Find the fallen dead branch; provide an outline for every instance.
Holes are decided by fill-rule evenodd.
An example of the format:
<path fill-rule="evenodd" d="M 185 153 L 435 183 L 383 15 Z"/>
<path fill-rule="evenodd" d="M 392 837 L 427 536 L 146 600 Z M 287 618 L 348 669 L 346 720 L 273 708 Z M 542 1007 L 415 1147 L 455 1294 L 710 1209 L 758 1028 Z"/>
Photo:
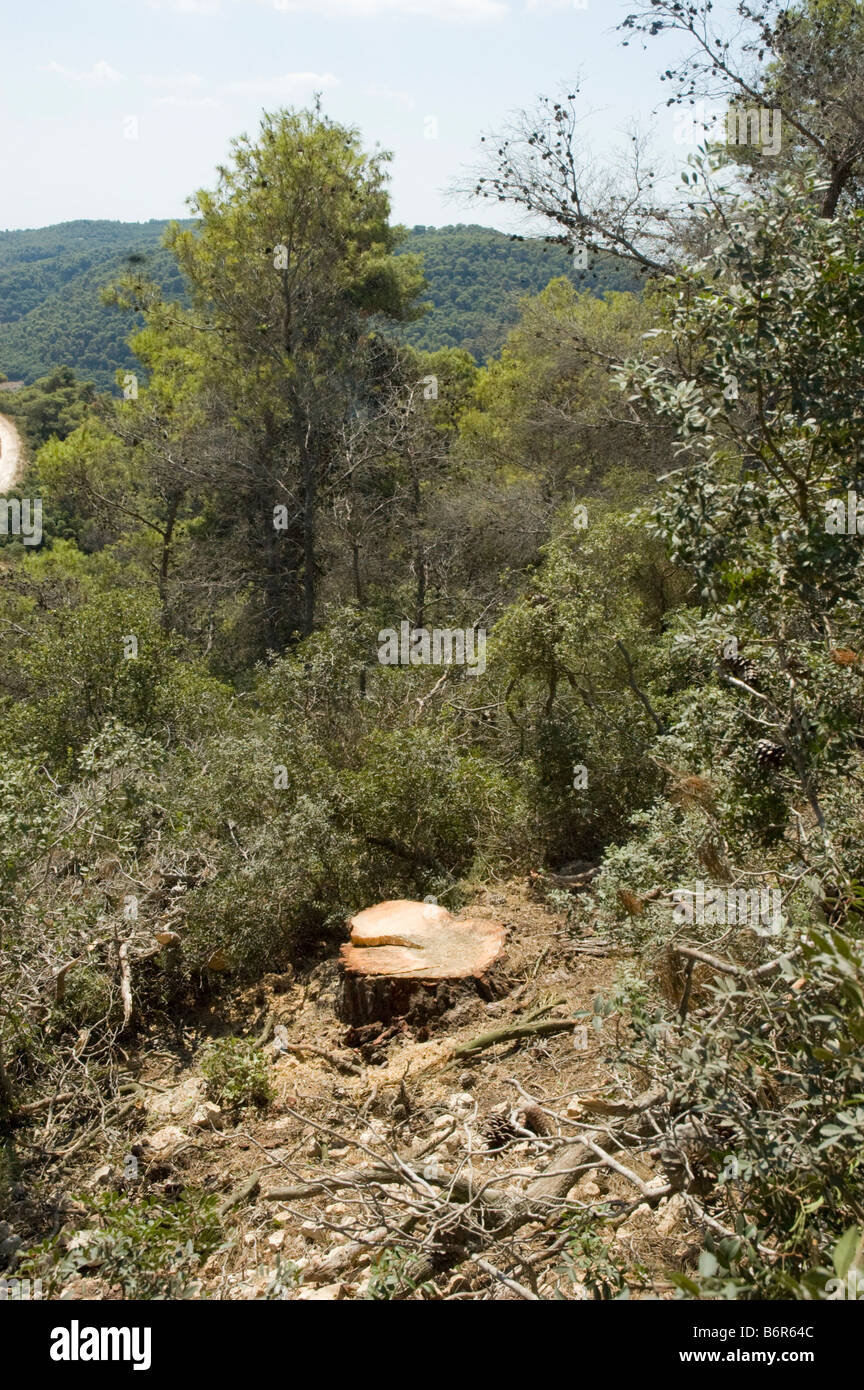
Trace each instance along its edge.
<path fill-rule="evenodd" d="M 741 977 L 750 977 L 756 979 L 765 978 L 779 970 L 782 966 L 784 958 L 780 957 L 771 960 L 753 969 L 746 966 L 723 960 L 699 948 L 683 945 L 675 944 L 673 948 L 676 953 L 686 959 L 703 963 L 720 973 Z"/>
<path fill-rule="evenodd" d="M 118 955 L 121 979 L 120 981 L 121 997 L 123 1005 L 123 1013 L 122 1032 L 128 1027 L 131 1018 L 133 1005 L 131 986 L 131 966 L 129 960 L 129 942 L 125 941 L 119 946 Z"/>
<path fill-rule="evenodd" d="M 550 1036 L 573 1029 L 578 1026 L 583 1018 L 588 1017 L 587 1012 L 565 1020 L 545 1020 L 537 1022 L 525 1022 L 495 1030 L 456 1047 L 450 1055 L 450 1061 L 473 1055 L 498 1043 L 527 1037 Z"/>
<path fill-rule="evenodd" d="M 509 1277 L 485 1260 L 478 1256 L 473 1256 L 472 1261 L 485 1272 L 523 1299 L 527 1301 L 542 1301 L 538 1296 L 525 1286 Z"/>
<path fill-rule="evenodd" d="M 308 1282 L 322 1282 L 367 1256 L 372 1248 L 413 1242 L 414 1249 L 390 1298 L 405 1299 L 468 1259 L 477 1263 L 493 1245 L 506 1243 L 525 1226 L 555 1219 L 575 1182 L 587 1169 L 601 1165 L 614 1169 L 636 1188 L 642 1201 L 656 1202 L 673 1191 L 673 1182 L 651 1185 L 613 1158 L 609 1151 L 643 1143 L 658 1132 L 651 1111 L 666 1099 L 662 1089 L 654 1088 L 630 1103 L 628 1116 L 606 1125 L 590 1128 L 573 1140 L 566 1141 L 543 1173 L 530 1179 L 524 1192 L 510 1185 L 501 1191 L 498 1178 L 478 1182 L 469 1164 L 463 1161 L 452 1171 L 436 1164 L 417 1170 L 419 1155 L 378 1157 L 371 1165 L 346 1170 L 312 1182 L 271 1189 L 266 1193 L 267 1200 L 297 1201 L 318 1191 L 328 1194 L 351 1187 L 361 1202 L 365 1192 L 376 1211 L 383 1215 L 378 1194 L 390 1190 L 399 1219 L 376 1223 L 364 1233 L 357 1233 L 348 1246 L 332 1252 L 303 1273 Z M 512 1277 L 503 1270 L 492 1266 L 505 1280 Z M 506 1179 L 511 1185 L 520 1175 L 511 1173 Z M 415 1234 L 421 1225 L 427 1233 L 422 1237 Z M 633 1133 L 633 1116 L 641 1117 Z"/>
<path fill-rule="evenodd" d="M 219 1217 L 223 1218 L 235 1207 L 256 1197 L 260 1191 L 261 1179 L 261 1173 L 256 1171 L 237 1184 L 219 1206 L 218 1211 Z"/>
<path fill-rule="evenodd" d="M 645 1104 L 645 1098 L 611 1100 L 603 1097 L 580 1097 L 580 1103 L 583 1108 L 593 1113 L 603 1115 L 623 1117 L 638 1113 L 661 1101 L 664 1097 L 664 1093 L 658 1090 L 646 1093 L 651 1098 L 649 1104 Z"/>
<path fill-rule="evenodd" d="M 545 884 L 572 890 L 587 889 L 600 872 L 599 865 L 577 874 L 562 874 L 547 870 L 529 870 L 529 879 L 536 884 Z"/>
<path fill-rule="evenodd" d="M 56 1104 L 61 1104 L 74 1098 L 76 1092 L 69 1091 L 45 1097 L 35 1101 L 20 1105 L 16 1108 L 18 1114 L 32 1114 Z"/>
<path fill-rule="evenodd" d="M 363 1068 L 349 1060 L 341 1057 L 336 1054 L 306 1043 L 290 1043 L 280 1040 L 279 1045 L 279 1051 L 289 1054 L 302 1057 L 303 1053 L 318 1057 L 324 1060 L 341 1072 L 345 1074 L 360 1076 L 364 1075 Z"/>

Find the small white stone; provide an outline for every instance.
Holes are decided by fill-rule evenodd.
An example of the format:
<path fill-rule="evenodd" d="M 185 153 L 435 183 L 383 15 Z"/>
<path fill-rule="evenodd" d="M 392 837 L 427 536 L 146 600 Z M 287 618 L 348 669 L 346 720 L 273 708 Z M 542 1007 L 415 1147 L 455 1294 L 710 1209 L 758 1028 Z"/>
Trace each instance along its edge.
<path fill-rule="evenodd" d="M 671 1236 L 683 1223 L 687 1210 L 686 1203 L 681 1195 L 676 1193 L 669 1198 L 662 1209 L 658 1214 L 659 1218 L 656 1227 L 657 1233 L 664 1237 Z"/>
<path fill-rule="evenodd" d="M 474 1098 L 466 1091 L 454 1093 L 449 1099 L 448 1105 L 451 1110 L 457 1113 L 462 1114 L 468 1113 L 474 1109 Z"/>
<path fill-rule="evenodd" d="M 654 1193 L 667 1187 L 668 1183 L 666 1178 L 660 1175 L 656 1175 L 648 1180 L 645 1185 L 649 1192 Z"/>
<path fill-rule="evenodd" d="M 162 1128 L 152 1134 L 147 1136 L 145 1141 L 148 1151 L 157 1156 L 165 1156 L 187 1140 L 184 1131 L 177 1126 L 171 1125 Z"/>
<path fill-rule="evenodd" d="M 317 1222 L 311 1221 L 305 1221 L 300 1225 L 300 1230 L 307 1241 L 318 1242 L 327 1242 L 331 1239 L 331 1234 L 328 1229 Z"/>
<path fill-rule="evenodd" d="M 221 1108 L 213 1102 L 205 1101 L 195 1109 L 189 1122 L 193 1128 L 204 1130 L 215 1129 L 220 1130 L 223 1124 Z"/>

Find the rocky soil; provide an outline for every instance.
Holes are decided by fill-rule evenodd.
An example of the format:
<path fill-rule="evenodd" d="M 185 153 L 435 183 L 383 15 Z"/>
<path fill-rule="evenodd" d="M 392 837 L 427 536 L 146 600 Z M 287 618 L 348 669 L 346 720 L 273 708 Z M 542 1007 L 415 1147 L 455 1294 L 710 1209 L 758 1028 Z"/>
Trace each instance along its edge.
<path fill-rule="evenodd" d="M 628 1025 L 621 982 L 635 967 L 598 936 L 588 897 L 567 921 L 543 905 L 531 884 L 515 884 L 479 894 L 469 913 L 506 924 L 508 993 L 498 1000 L 467 999 L 425 1028 L 349 1029 L 338 1018 L 339 966 L 334 957 L 303 973 L 272 974 L 215 1007 L 140 1035 L 129 1065 L 134 1099 L 121 1129 L 106 1126 L 103 1145 L 84 1149 L 59 1172 L 46 1170 L 38 1195 L 23 1192 L 12 1225 L 26 1240 L 44 1234 L 48 1213 L 62 1248 L 73 1248 L 92 1219 L 86 1214 L 93 1195 L 111 1191 L 168 1205 L 189 1188 L 217 1197 L 224 1239 L 195 1273 L 193 1294 L 232 1299 L 353 1300 L 385 1297 L 458 1300 L 616 1297 L 671 1296 L 670 1270 L 687 1268 L 701 1247 L 686 1198 L 672 1190 L 646 1139 L 615 1160 L 615 1125 L 630 1125 L 644 1080 L 619 1065 Z M 265 1058 L 274 1099 L 266 1106 L 232 1110 L 209 1099 L 199 1062 L 208 1039 L 228 1033 L 253 1039 Z M 534 1197 L 543 1173 L 588 1132 L 603 1153 L 584 1152 L 562 1195 Z M 67 1280 L 62 1297 L 115 1298 L 122 1294 L 96 1266 Z M 492 1031 L 521 1028 L 518 1035 L 469 1048 Z"/>

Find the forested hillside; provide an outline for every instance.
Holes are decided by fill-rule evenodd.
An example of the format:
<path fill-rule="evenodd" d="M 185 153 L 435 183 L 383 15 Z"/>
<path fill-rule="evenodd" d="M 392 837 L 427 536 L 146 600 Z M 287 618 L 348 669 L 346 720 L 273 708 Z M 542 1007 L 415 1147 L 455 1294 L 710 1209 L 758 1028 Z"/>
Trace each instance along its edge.
<path fill-rule="evenodd" d="M 520 301 L 524 296 L 539 293 L 553 277 L 566 276 L 579 288 L 599 295 L 608 290 L 637 290 L 645 279 L 632 265 L 610 255 L 580 257 L 561 245 L 550 244 L 539 238 L 513 239 L 481 226 L 413 227 L 404 244 L 404 252 L 420 255 L 428 285 L 423 297 L 432 308 L 420 321 L 406 326 L 400 334 L 403 341 L 428 352 L 444 347 L 464 348 L 481 364 L 499 353 L 508 331 L 518 321 Z"/>
<path fill-rule="evenodd" d="M 8 379 L 31 383 L 53 369 L 67 365 L 102 390 L 116 390 L 116 371 L 132 367 L 134 359 L 126 341 L 131 327 L 128 316 L 103 302 L 101 291 L 132 264 L 144 265 L 169 299 L 183 297 L 183 283 L 174 261 L 161 245 L 167 224 L 163 221 L 135 224 L 81 221 L 30 231 L 0 232 L 0 368 Z"/>
<path fill-rule="evenodd" d="M 747 42 L 739 65 L 720 38 L 663 74 L 673 101 L 729 83 L 729 95 L 782 113 L 788 137 L 774 155 L 719 140 L 692 153 L 678 194 L 662 204 L 635 153 L 632 175 L 583 176 L 578 93 L 542 103 L 489 149 L 479 193 L 527 210 L 598 265 L 616 258 L 629 288 L 592 294 L 547 252 L 465 227 L 403 238 L 391 219 L 386 156 L 315 106 L 273 111 L 231 145 L 214 186 L 194 193 L 194 222 L 171 229 L 165 250 L 128 262 L 115 236 L 114 312 L 129 323 L 140 378 L 125 396 L 94 396 L 63 371 L 21 396 L 30 454 L 0 538 L 0 1260 L 56 1298 L 679 1300 L 823 1302 L 854 1297 L 864 1277 L 864 643 L 862 324 L 864 320 L 864 12 L 839 0 L 803 0 L 782 18 L 742 5 Z M 669 27 L 685 43 L 716 21 L 711 3 L 656 3 L 627 23 L 651 49 Z M 444 276 L 436 330 L 455 340 L 425 351 L 424 276 Z M 28 271 L 58 305 L 58 242 L 45 233 L 50 269 Z M 476 360 L 508 322 L 512 289 L 530 289 L 498 355 Z M 85 244 L 66 265 L 72 283 L 102 275 Z M 6 266 L 29 318 L 26 272 Z"/>
<path fill-rule="evenodd" d="M 30 231 L 0 232 L 0 368 L 7 378 L 31 383 L 59 367 L 72 365 L 77 375 L 102 390 L 117 390 L 116 371 L 132 369 L 137 363 L 127 341 L 135 321 L 103 302 L 102 291 L 133 265 L 159 285 L 167 300 L 184 298 L 184 282 L 173 257 L 162 246 L 168 222 L 155 220 L 147 223 L 76 222 Z M 476 225 L 436 228 L 415 227 L 396 251 L 422 254 L 428 286 L 423 299 L 431 308 L 421 321 L 404 327 L 401 340 L 431 352 L 442 347 L 464 347 L 479 363 L 498 352 L 518 315 L 520 298 L 543 288 L 554 276 L 565 275 L 592 292 L 635 288 L 640 276 L 611 256 L 597 257 L 586 269 L 578 269 L 564 247 L 546 244 L 542 239 L 516 240 Z"/>

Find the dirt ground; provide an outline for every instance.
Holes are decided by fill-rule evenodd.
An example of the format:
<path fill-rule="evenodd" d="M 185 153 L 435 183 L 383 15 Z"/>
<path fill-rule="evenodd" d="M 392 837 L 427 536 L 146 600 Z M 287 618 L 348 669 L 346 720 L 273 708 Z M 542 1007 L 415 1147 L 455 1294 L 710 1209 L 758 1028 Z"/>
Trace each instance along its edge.
<path fill-rule="evenodd" d="M 16 482 L 20 466 L 22 454 L 21 440 L 14 422 L 5 416 L 0 415 L 0 494 L 4 493 L 12 487 Z"/>
<path fill-rule="evenodd" d="M 125 1131 L 101 1151 L 83 1152 L 62 1176 L 67 1194 L 89 1194 L 106 1188 L 168 1202 L 190 1187 L 219 1196 L 227 1239 L 199 1270 L 200 1296 L 217 1298 L 362 1299 L 388 1296 L 388 1284 L 453 1208 L 430 1216 L 433 1194 L 411 1228 L 410 1212 L 423 1183 L 363 1183 L 371 1165 L 408 1162 L 416 1178 L 444 1172 L 490 1190 L 518 1193 L 545 1168 L 564 1138 L 576 1139 L 595 1118 L 584 1102 L 637 1094 L 641 1081 L 615 1065 L 627 1026 L 626 1006 L 616 1007 L 622 976 L 639 965 L 612 951 L 599 935 L 587 895 L 569 921 L 545 907 L 531 883 L 517 883 L 479 893 L 469 913 L 500 921 L 508 928 L 506 993 L 499 999 L 467 998 L 423 1030 L 406 1028 L 362 1048 L 345 1046 L 346 1025 L 335 1016 L 340 982 L 335 958 L 303 974 L 272 975 L 174 1027 L 141 1036 L 128 1068 L 139 1085 Z M 671 1297 L 670 1269 L 685 1269 L 700 1249 L 679 1195 L 644 1202 L 632 1181 L 606 1166 L 586 1170 L 553 1216 L 527 1224 L 506 1246 L 509 1267 L 523 1263 L 528 1285 L 474 1260 L 402 1297 L 476 1299 L 615 1297 L 626 1284 L 630 1297 Z M 238 1112 L 209 1104 L 198 1062 L 207 1039 L 229 1032 L 259 1040 L 275 1097 L 270 1105 Z M 523 1022 L 526 1016 L 579 1021 L 552 1035 L 502 1041 L 469 1057 L 452 1057 L 453 1049 L 491 1031 Z M 70 1280 L 64 1298 L 118 1297 L 94 1272 Z M 649 1186 L 665 1182 L 644 1153 L 628 1151 L 627 1168 Z M 65 1243 L 85 1218 L 73 1195 L 60 1237 Z"/>

